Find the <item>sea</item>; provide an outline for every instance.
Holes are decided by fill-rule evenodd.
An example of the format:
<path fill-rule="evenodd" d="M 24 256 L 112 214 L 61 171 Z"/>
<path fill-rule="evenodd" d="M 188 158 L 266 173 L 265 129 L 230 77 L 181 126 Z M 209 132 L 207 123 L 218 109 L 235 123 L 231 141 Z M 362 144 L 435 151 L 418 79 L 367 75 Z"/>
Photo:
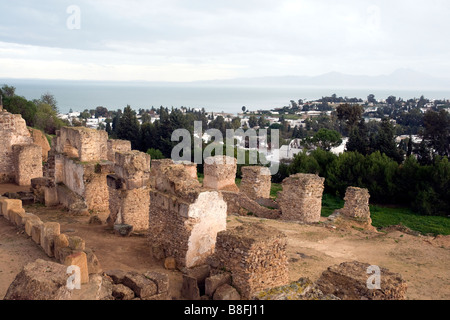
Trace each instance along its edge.
<path fill-rule="evenodd" d="M 369 94 L 374 94 L 376 99 L 385 99 L 391 95 L 406 100 L 412 98 L 418 98 L 422 95 L 429 99 L 450 99 L 450 88 L 446 91 L 394 89 L 346 88 L 284 86 L 278 85 L 269 86 L 233 85 L 217 85 L 190 83 L 158 83 L 124 82 L 70 81 L 0 79 L 0 87 L 4 84 L 16 87 L 16 94 L 29 100 L 38 99 L 45 93 L 51 93 L 57 101 L 60 113 L 67 113 L 71 111 L 81 111 L 94 109 L 99 106 L 112 110 L 122 109 L 129 105 L 135 110 L 157 108 L 161 106 L 169 108 L 203 108 L 208 112 L 222 112 L 234 114 L 241 112 L 244 106 L 250 111 L 274 109 L 290 105 L 290 100 L 314 100 L 335 94 L 339 97 L 358 98 L 365 100 Z"/>

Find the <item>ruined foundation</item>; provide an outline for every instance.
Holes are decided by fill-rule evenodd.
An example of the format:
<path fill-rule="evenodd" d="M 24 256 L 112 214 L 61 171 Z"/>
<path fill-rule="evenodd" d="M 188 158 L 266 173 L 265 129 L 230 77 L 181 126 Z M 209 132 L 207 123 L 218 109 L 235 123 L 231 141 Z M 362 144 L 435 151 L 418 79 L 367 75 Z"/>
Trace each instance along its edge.
<path fill-rule="evenodd" d="M 215 253 L 211 260 L 211 265 L 218 271 L 223 270 L 230 271 L 232 276 L 232 284 L 239 292 L 244 299 L 251 299 L 256 293 L 266 289 L 287 284 L 289 280 L 288 271 L 288 261 L 286 253 L 287 239 L 285 234 L 271 227 L 266 226 L 262 224 L 247 224 L 228 230 L 218 233 Z"/>
<path fill-rule="evenodd" d="M 241 168 L 242 176 L 242 180 L 240 186 L 240 192 L 246 194 L 249 198 L 253 200 L 262 199 L 266 199 L 270 198 L 271 182 L 271 174 L 269 168 L 263 167 L 251 166 Z"/>
<path fill-rule="evenodd" d="M 226 229 L 227 206 L 219 192 L 203 190 L 199 183 L 183 165 L 162 166 L 160 175 L 156 176 L 155 189 L 150 191 L 150 195 L 149 240 L 153 255 L 158 259 L 173 258 L 178 269 L 189 268 L 205 264 L 209 256 L 214 252 L 217 233 Z"/>
<path fill-rule="evenodd" d="M 313 174 L 295 174 L 285 179 L 282 183 L 283 191 L 280 192 L 277 201 L 279 204 L 282 214 L 280 219 L 294 221 L 299 221 L 307 223 L 314 223 L 320 221 L 321 214 L 322 198 L 324 187 L 324 183 L 325 179 Z"/>

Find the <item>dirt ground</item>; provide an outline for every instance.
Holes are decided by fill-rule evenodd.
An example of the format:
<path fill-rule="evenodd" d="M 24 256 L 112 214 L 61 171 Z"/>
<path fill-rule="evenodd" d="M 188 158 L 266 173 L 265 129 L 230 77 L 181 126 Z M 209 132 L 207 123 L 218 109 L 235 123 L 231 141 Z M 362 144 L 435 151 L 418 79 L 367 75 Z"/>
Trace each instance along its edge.
<path fill-rule="evenodd" d="M 393 272 L 400 273 L 408 284 L 407 298 L 411 300 L 450 300 L 450 237 L 434 237 L 415 236 L 393 229 L 376 232 L 369 232 L 351 228 L 349 229 L 329 228 L 322 225 L 317 226 L 248 217 L 239 217 L 229 216 L 228 227 L 232 228 L 242 223 L 257 222 L 272 226 L 287 234 L 290 279 L 294 281 L 301 277 L 308 277 L 315 281 L 327 267 L 343 262 L 356 260 L 387 268 Z M 169 272 L 172 296 L 178 298 L 181 286 L 181 272 L 167 271 L 160 262 L 153 260 L 149 253 L 149 247 L 146 237 L 137 235 L 127 238 L 119 238 L 105 226 L 88 225 L 88 217 L 79 217 L 71 216 L 62 208 L 47 208 L 36 205 L 27 207 L 25 211 L 36 214 L 44 221 L 58 221 L 61 225 L 61 232 L 82 237 L 86 242 L 86 246 L 94 250 L 104 270 L 115 269 L 143 271 L 151 270 Z M 5 219 L 0 216 L 0 300 L 4 297 L 9 286 L 23 266 L 37 259 L 50 260 L 34 242 Z M 0 194 L 4 193 L 5 186 L 0 186 Z"/>

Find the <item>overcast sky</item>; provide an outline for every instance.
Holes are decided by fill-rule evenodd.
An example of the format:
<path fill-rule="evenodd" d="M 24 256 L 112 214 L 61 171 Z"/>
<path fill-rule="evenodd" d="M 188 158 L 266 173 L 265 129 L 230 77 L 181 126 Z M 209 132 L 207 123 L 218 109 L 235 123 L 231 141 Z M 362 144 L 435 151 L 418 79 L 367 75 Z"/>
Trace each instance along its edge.
<path fill-rule="evenodd" d="M 408 68 L 439 77 L 450 77 L 450 0 L 355 0 L 351 1 L 321 0 L 80 0 L 0 0 L 0 78 L 26 78 L 110 80 L 188 81 L 245 77 L 296 75 L 317 75 L 333 71 L 350 74 L 369 75 L 389 74 L 400 68 Z"/>

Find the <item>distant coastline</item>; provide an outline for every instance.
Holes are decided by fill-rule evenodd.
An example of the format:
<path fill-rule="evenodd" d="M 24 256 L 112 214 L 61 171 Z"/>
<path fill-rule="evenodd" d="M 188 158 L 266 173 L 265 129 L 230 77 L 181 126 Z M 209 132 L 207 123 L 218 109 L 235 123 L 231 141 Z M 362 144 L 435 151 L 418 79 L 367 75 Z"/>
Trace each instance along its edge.
<path fill-rule="evenodd" d="M 134 110 L 156 108 L 163 106 L 169 108 L 174 107 L 203 108 L 207 111 L 238 114 L 243 106 L 250 110 L 281 108 L 288 105 L 290 100 L 314 100 L 334 94 L 344 97 L 366 99 L 369 94 L 374 94 L 377 99 L 385 99 L 392 95 L 402 99 L 418 98 L 422 95 L 429 99 L 450 99 L 450 80 L 449 86 L 445 86 L 446 80 L 442 81 L 409 71 L 399 71 L 389 76 L 372 77 L 356 76 L 333 73 L 316 77 L 274 77 L 186 82 L 102 81 L 19 79 L 0 79 L 0 84 L 7 84 L 17 87 L 17 94 L 30 100 L 39 98 L 43 93 L 50 92 L 58 102 L 59 111 L 66 114 L 71 109 L 76 112 L 103 106 L 110 110 L 122 109 L 129 104 Z M 363 79 L 371 79 L 372 85 Z M 383 78 L 386 84 L 382 86 Z M 409 89 L 418 87 L 424 89 Z"/>

